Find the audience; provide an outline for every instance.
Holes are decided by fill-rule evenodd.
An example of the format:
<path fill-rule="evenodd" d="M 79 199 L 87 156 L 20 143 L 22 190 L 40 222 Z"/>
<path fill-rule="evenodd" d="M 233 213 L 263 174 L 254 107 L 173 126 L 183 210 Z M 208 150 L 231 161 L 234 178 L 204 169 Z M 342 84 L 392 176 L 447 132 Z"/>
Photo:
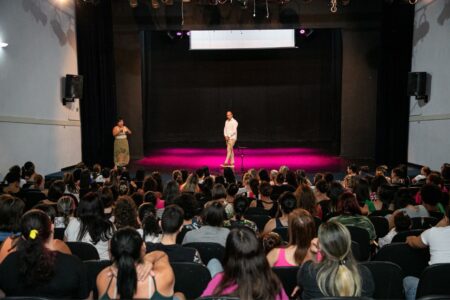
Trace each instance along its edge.
<path fill-rule="evenodd" d="M 308 211 L 299 208 L 290 213 L 288 218 L 288 230 L 289 242 L 285 247 L 275 248 L 266 256 L 271 267 L 277 267 L 296 266 L 300 265 L 306 261 L 312 259 L 308 250 L 313 239 L 316 235 L 316 230 L 314 218 L 312 216 Z"/>
<path fill-rule="evenodd" d="M 281 212 L 281 217 L 276 217 L 269 220 L 266 224 L 263 233 L 267 233 L 272 231 L 276 228 L 288 227 L 288 217 L 289 213 L 293 211 L 297 206 L 297 200 L 295 196 L 292 192 L 284 192 L 279 198 L 277 202 L 279 203 L 279 207 Z"/>
<path fill-rule="evenodd" d="M 285 294 L 278 282 L 266 270 L 272 266 L 300 266 L 298 283 L 302 288 L 302 299 L 320 296 L 370 296 L 374 286 L 365 268 L 356 266 L 348 249 L 347 233 L 338 226 L 357 226 L 367 231 L 371 240 L 376 240 L 374 225 L 364 214 L 385 215 L 389 222 L 390 232 L 377 240 L 380 247 L 390 243 L 397 233 L 411 229 L 411 218 L 433 216 L 441 221 L 418 237 L 408 237 L 407 242 L 413 248 L 429 248 L 431 256 L 430 264 L 449 262 L 450 250 L 447 244 L 448 211 L 450 166 L 443 164 L 440 173 L 423 168 L 411 188 L 405 164 L 398 166 L 391 172 L 394 185 L 386 175 L 387 166 L 378 166 L 373 177 L 368 167 L 349 166 L 344 182 L 348 192 L 330 173 L 318 172 L 313 187 L 304 171 L 292 172 L 285 166 L 270 174 L 264 169 L 247 171 L 240 182 L 232 170 L 225 170 L 223 175 L 210 174 L 209 169 L 201 168 L 191 174 L 186 170 L 174 171 L 172 180 L 164 186 L 160 172 L 153 172 L 145 178 L 145 170 L 138 170 L 135 181 L 126 168 L 108 169 L 96 164 L 92 171 L 80 163 L 74 171 L 64 174 L 64 180 L 47 181 L 48 193 L 44 188 L 43 176 L 36 174 L 33 163 L 23 167 L 13 166 L 2 184 L 0 192 L 0 238 L 3 242 L 0 249 L 0 288 L 9 296 L 39 296 L 75 298 L 88 298 L 92 287 L 84 283 L 86 271 L 80 261 L 72 258 L 70 249 L 64 242 L 56 239 L 53 234 L 72 242 L 80 241 L 93 244 L 102 260 L 113 259 L 113 266 L 105 270 L 98 283 L 103 299 L 137 297 L 174 298 L 173 287 L 162 288 L 161 274 L 151 268 L 158 264 L 155 259 L 183 262 L 203 263 L 197 250 L 181 246 L 194 242 L 212 242 L 226 247 L 227 255 L 223 265 L 216 259 L 209 260 L 207 266 L 213 278 L 204 294 L 239 296 L 248 299 L 284 299 Z M 272 217 L 266 225 L 260 237 L 255 223 L 244 218 L 250 206 L 252 215 L 260 214 Z M 419 278 L 405 277 L 404 286 L 408 299 L 413 299 Z M 45 224 L 38 228 L 24 229 L 23 223 L 31 214 L 34 222 Z M 66 281 L 56 277 L 69 263 L 74 265 Z M 122 242 L 114 244 L 113 237 L 120 236 L 119 232 L 128 232 L 137 237 L 120 238 Z M 282 227 L 288 237 L 286 245 L 277 233 L 271 231 Z M 319 239 L 315 238 L 317 217 L 324 222 L 319 233 Z M 39 193 L 39 198 L 29 200 L 28 193 Z M 118 277 L 118 272 L 129 274 L 126 280 Z M 10 269 L 14 268 L 11 279 L 5 275 Z M 260 240 L 256 249 L 250 239 Z M 121 263 L 126 256 L 128 267 Z M 133 271 L 138 279 L 133 283 Z M 35 236 L 42 238 L 38 244 Z"/>
<path fill-rule="evenodd" d="M 322 297 L 372 297 L 374 290 L 374 283 L 371 272 L 363 265 L 359 265 L 353 257 L 351 249 L 351 237 L 347 228 L 338 222 L 329 221 L 319 226 L 318 236 L 317 240 L 312 244 L 310 251 L 314 253 L 320 253 L 321 260 L 316 262 L 312 261 L 308 261 L 303 264 L 300 269 L 297 276 L 297 281 L 302 290 L 301 299 L 304 300 Z"/>
<path fill-rule="evenodd" d="M 182 244 L 192 243 L 197 242 L 203 242 L 216 243 L 225 246 L 226 241 L 229 231 L 229 229 L 223 227 L 224 219 L 224 214 L 225 214 L 223 205 L 217 201 L 213 201 L 205 208 L 203 213 L 202 220 L 204 225 L 200 228 L 196 230 L 192 230 L 187 232 L 184 237 Z"/>
<path fill-rule="evenodd" d="M 370 220 L 366 216 L 362 216 L 360 207 L 358 203 L 354 194 L 349 192 L 346 192 L 340 196 L 338 203 L 338 211 L 340 215 L 329 219 L 338 222 L 346 226 L 352 226 L 367 230 L 370 240 L 373 241 L 376 239 L 376 234 L 374 226 Z"/>
<path fill-rule="evenodd" d="M 237 297 L 241 299 L 264 300 L 288 300 L 281 283 L 270 267 L 266 259 L 262 245 L 253 231 L 245 227 L 232 229 L 226 240 L 226 248 L 224 260 L 224 269 L 223 273 L 219 273 L 211 279 L 202 296 L 219 296 L 224 295 Z"/>
<path fill-rule="evenodd" d="M 75 256 L 65 254 L 53 248 L 53 226 L 49 217 L 41 211 L 37 210 L 31 210 L 24 214 L 21 221 L 20 229 L 22 241 L 18 245 L 18 249 L 9 254 L 0 265 L 0 289 L 8 297 L 18 296 L 43 297 L 65 299 L 73 298 L 76 299 L 85 299 L 89 297 L 90 293 L 86 269 L 82 262 Z"/>
<path fill-rule="evenodd" d="M 111 240 L 111 256 L 113 265 L 102 270 L 97 277 L 97 288 L 101 299 L 130 299 L 134 298 L 147 299 L 174 299 L 174 275 L 171 268 L 166 253 L 159 251 L 155 251 L 145 255 L 145 245 L 139 233 L 134 228 L 125 227 L 115 232 Z M 138 281 L 137 269 L 146 264 L 152 264 L 152 271 Z"/>
<path fill-rule="evenodd" d="M 82 198 L 77 209 L 77 218 L 73 218 L 69 223 L 65 231 L 65 241 L 71 242 L 78 241 L 89 243 L 95 246 L 98 252 L 100 259 L 106 260 L 110 260 L 108 248 L 110 240 L 115 230 L 114 226 L 110 221 L 105 218 L 103 204 L 102 200 L 98 194 L 90 192 Z"/>

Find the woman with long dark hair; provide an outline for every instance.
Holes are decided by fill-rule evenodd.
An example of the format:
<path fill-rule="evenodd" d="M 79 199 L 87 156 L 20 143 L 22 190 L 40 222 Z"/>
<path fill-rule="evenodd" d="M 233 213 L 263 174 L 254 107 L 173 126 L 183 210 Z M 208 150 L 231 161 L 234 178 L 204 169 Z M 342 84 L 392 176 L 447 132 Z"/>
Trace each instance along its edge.
<path fill-rule="evenodd" d="M 262 244 L 251 229 L 244 227 L 232 229 L 226 241 L 226 248 L 223 267 L 224 267 L 224 272 L 216 274 L 212 279 L 201 296 L 219 296 L 224 295 L 236 297 L 245 300 L 283 300 L 288 298 L 279 280 L 271 269 L 265 256 Z"/>
<path fill-rule="evenodd" d="M 98 193 L 90 192 L 82 198 L 77 209 L 77 218 L 73 218 L 69 223 L 65 231 L 65 241 L 73 242 L 74 241 L 79 241 L 89 243 L 95 246 L 101 259 L 105 260 L 109 260 L 108 243 L 112 236 L 114 231 L 114 225 L 105 217 L 104 210 L 103 201 Z"/>
<path fill-rule="evenodd" d="M 90 290 L 87 278 L 87 272 L 82 262 L 75 256 L 64 254 L 54 249 L 53 236 L 53 226 L 49 217 L 42 211 L 33 209 L 23 215 L 20 226 L 21 236 L 21 240 L 17 246 L 17 250 L 9 254 L 5 259 L 0 266 L 0 288 L 6 296 L 26 296 L 39 297 L 77 299 L 84 299 L 89 297 Z"/>
<path fill-rule="evenodd" d="M 276 228 L 287 227 L 288 225 L 288 216 L 297 206 L 297 200 L 295 196 L 292 192 L 285 192 L 281 194 L 277 201 L 279 205 L 279 209 L 281 212 L 281 216 L 270 219 L 265 226 L 263 233 L 267 233 L 271 231 Z"/>
<path fill-rule="evenodd" d="M 298 284 L 302 289 L 302 293 L 301 297 L 303 300 L 322 297 L 360 297 L 362 296 L 371 297 L 374 290 L 374 284 L 372 276 L 369 270 L 364 265 L 359 265 L 352 255 L 351 246 L 351 237 L 347 228 L 338 222 L 328 221 L 327 223 L 323 223 L 319 228 L 317 240 L 313 242 L 313 251 L 321 252 L 322 260 L 316 263 L 311 261 L 305 262 L 301 267 L 297 276 Z"/>
<path fill-rule="evenodd" d="M 131 299 L 136 298 L 156 300 L 173 299 L 174 276 L 166 254 L 160 251 L 153 251 L 145 256 L 146 248 L 142 238 L 138 232 L 132 228 L 126 227 L 117 231 L 111 240 L 111 256 L 113 260 L 113 265 L 100 272 L 97 278 L 97 286 L 100 297 L 99 299 Z M 138 280 L 137 266 L 147 264 L 153 264 L 152 275 L 149 274 L 144 280 Z"/>
<path fill-rule="evenodd" d="M 270 266 L 281 267 L 301 265 L 305 261 L 313 259 L 313 255 L 309 250 L 311 242 L 316 235 L 316 228 L 314 218 L 309 212 L 304 209 L 296 209 L 290 213 L 288 217 L 288 230 L 289 242 L 287 246 L 273 249 L 267 256 Z"/>
<path fill-rule="evenodd" d="M 224 226 L 229 228 L 240 227 L 245 226 L 251 229 L 257 234 L 258 230 L 256 223 L 252 221 L 245 218 L 244 215 L 248 209 L 249 207 L 249 203 L 245 195 L 240 195 L 234 200 L 233 205 L 233 213 L 232 217 L 228 220 L 224 222 Z"/>

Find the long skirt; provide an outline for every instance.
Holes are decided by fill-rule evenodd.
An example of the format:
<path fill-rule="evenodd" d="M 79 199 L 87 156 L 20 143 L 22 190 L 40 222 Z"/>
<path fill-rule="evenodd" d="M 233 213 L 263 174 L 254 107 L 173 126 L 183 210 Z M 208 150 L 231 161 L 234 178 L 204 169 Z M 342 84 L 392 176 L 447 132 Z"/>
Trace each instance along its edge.
<path fill-rule="evenodd" d="M 127 139 L 115 139 L 114 144 L 114 161 L 115 165 L 120 167 L 128 165 L 130 160 L 129 146 L 128 141 Z"/>

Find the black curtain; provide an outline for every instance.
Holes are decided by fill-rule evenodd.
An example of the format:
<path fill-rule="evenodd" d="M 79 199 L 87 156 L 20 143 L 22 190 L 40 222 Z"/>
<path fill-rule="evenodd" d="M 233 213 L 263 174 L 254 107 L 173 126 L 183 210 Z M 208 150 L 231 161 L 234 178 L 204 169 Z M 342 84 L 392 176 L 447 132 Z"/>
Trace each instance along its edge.
<path fill-rule="evenodd" d="M 113 166 L 113 145 L 112 128 L 115 123 L 117 111 L 115 92 L 115 85 L 113 47 L 113 35 L 111 1 L 101 1 L 96 5 L 83 1 L 76 1 L 76 22 L 78 57 L 78 66 L 79 74 L 84 76 L 83 89 L 83 97 L 80 101 L 80 105 L 82 140 L 82 161 L 89 165 L 97 163 L 107 166 Z"/>
<path fill-rule="evenodd" d="M 407 163 L 408 132 L 409 128 L 409 96 L 407 96 L 407 76 L 411 68 L 414 14 L 414 6 L 400 1 L 395 1 L 391 4 L 384 2 L 383 13 L 383 18 L 381 56 L 378 79 L 377 114 L 376 155 L 376 162 L 386 164 L 392 166 L 401 163 Z"/>
<path fill-rule="evenodd" d="M 340 122 L 342 55 L 342 42 L 340 30 L 323 30 L 315 30 L 309 38 L 298 41 L 298 48 L 291 49 L 226 50 L 189 51 L 189 39 L 180 39 L 168 36 L 166 32 L 145 32 L 143 44 L 143 94 L 144 146 L 145 152 L 160 146 L 216 146 L 223 145 L 223 129 L 226 110 L 232 110 L 239 123 L 238 143 L 242 146 L 260 147 L 293 146 L 307 146 L 321 148 L 338 154 L 340 146 Z"/>

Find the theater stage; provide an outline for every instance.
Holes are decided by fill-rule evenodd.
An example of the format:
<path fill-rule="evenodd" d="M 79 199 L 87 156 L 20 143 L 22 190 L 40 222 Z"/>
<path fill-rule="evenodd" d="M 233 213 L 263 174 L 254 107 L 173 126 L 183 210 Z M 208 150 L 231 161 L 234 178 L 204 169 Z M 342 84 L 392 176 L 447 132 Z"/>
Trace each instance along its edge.
<path fill-rule="evenodd" d="M 339 172 L 345 169 L 346 162 L 342 158 L 325 153 L 320 150 L 312 148 L 303 148 L 290 147 L 288 148 L 251 148 L 243 149 L 235 148 L 235 172 L 240 173 L 242 169 L 247 170 L 251 168 L 256 168 L 277 169 L 282 165 L 286 165 L 292 170 L 303 169 L 308 173 L 316 172 L 320 171 Z M 132 163 L 135 168 L 141 168 L 166 172 L 176 169 L 184 169 L 193 170 L 207 165 L 212 171 L 216 171 L 220 170 L 220 166 L 224 161 L 226 154 L 226 148 L 162 148 L 153 150 L 143 158 Z"/>

